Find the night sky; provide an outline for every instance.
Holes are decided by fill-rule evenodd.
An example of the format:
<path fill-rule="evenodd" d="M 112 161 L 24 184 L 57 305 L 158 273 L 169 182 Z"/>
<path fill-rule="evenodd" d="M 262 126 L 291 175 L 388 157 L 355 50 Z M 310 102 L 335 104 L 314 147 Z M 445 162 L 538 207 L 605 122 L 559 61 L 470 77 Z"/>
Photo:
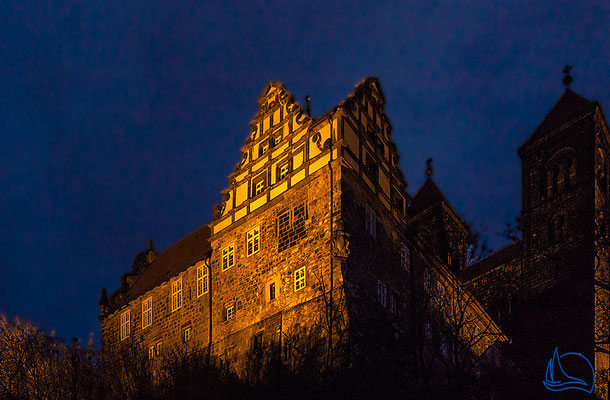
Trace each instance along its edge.
<path fill-rule="evenodd" d="M 30 1 L 0 2 L 0 185 L 0 314 L 23 316 L 59 336 L 88 338 L 92 331 L 99 345 L 98 299 L 102 286 L 114 291 L 150 237 L 159 252 L 211 219 L 212 209 L 240 157 L 240 149 L 249 132 L 249 123 L 257 111 L 257 98 L 269 80 L 281 81 L 301 104 L 306 93 L 312 97 L 312 114 L 317 117 L 347 97 L 357 82 L 371 75 L 379 78 L 386 97 L 386 108 L 411 196 L 424 182 L 425 158 L 433 157 L 437 184 L 461 216 L 485 234 L 495 250 L 506 244 L 497 234 L 520 212 L 520 164 L 516 151 L 563 93 L 562 70 L 565 64 L 573 64 L 573 90 L 590 99 L 599 99 L 610 113 L 610 7 L 609 1 L 537 2 L 393 2 L 381 6 L 372 1 L 338 3 L 247 1 L 241 2 L 145 1 Z"/>

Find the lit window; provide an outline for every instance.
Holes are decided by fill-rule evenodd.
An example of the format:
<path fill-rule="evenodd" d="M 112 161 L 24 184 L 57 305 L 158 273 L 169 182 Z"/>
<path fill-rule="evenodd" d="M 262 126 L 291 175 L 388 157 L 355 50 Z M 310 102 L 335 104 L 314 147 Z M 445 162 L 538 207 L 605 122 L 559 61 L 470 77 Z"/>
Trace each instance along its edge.
<path fill-rule="evenodd" d="M 254 196 L 256 196 L 261 193 L 264 189 L 264 180 L 261 180 L 255 183 L 254 193 Z"/>
<path fill-rule="evenodd" d="M 306 285 L 306 271 L 305 267 L 304 267 L 295 271 L 294 277 L 295 283 L 295 291 L 297 291 L 303 289 Z"/>
<path fill-rule="evenodd" d="M 387 286 L 380 281 L 378 281 L 377 284 L 377 301 L 384 307 L 386 307 L 387 303 Z"/>
<path fill-rule="evenodd" d="M 155 355 L 155 347 L 154 345 L 150 347 L 149 346 L 148 353 L 148 357 L 149 359 L 153 359 Z"/>
<path fill-rule="evenodd" d="M 376 215 L 374 211 L 367 205 L 366 208 L 366 218 L 365 220 L 366 230 L 369 234 L 375 238 L 376 238 Z"/>
<path fill-rule="evenodd" d="M 247 256 L 249 256 L 259 251 L 260 245 L 260 227 L 256 227 L 248 232 L 247 233 Z"/>
<path fill-rule="evenodd" d="M 184 341 L 185 343 L 190 342 L 191 338 L 191 327 L 189 327 L 184 330 Z"/>
<path fill-rule="evenodd" d="M 127 310 L 121 314 L 120 319 L 120 339 L 123 340 L 130 336 L 130 310 Z"/>
<path fill-rule="evenodd" d="M 276 296 L 276 287 L 275 283 L 271 283 L 269 286 L 269 300 L 271 301 L 275 300 Z"/>
<path fill-rule="evenodd" d="M 236 306 L 232 305 L 228 307 L 227 306 L 226 313 L 226 319 L 228 320 L 232 319 L 235 315 L 235 307 Z"/>
<path fill-rule="evenodd" d="M 171 307 L 172 311 L 175 311 L 182 307 L 182 281 L 183 280 L 179 279 L 172 283 L 171 288 L 172 297 L 171 298 Z"/>
<path fill-rule="evenodd" d="M 156 345 L 156 356 L 159 356 L 161 354 L 162 348 L 162 342 L 158 342 Z"/>
<path fill-rule="evenodd" d="M 259 157 L 265 154 L 269 148 L 269 144 L 268 141 L 265 141 L 264 143 L 260 145 L 259 152 Z"/>
<path fill-rule="evenodd" d="M 152 324 L 152 297 L 149 297 L 142 302 L 142 329 L 146 328 Z"/>
<path fill-rule="evenodd" d="M 234 265 L 234 244 L 231 244 L 223 249 L 222 252 L 222 270 L 224 271 L 228 269 Z"/>
<path fill-rule="evenodd" d="M 284 163 L 286 164 L 281 165 L 278 170 L 278 176 L 277 181 L 281 181 L 283 179 L 288 175 L 289 171 L 289 163 Z"/>
<path fill-rule="evenodd" d="M 204 271 L 204 266 L 200 266 L 197 270 L 197 297 L 199 297 L 208 292 L 208 277 L 207 268 L 205 268 L 205 274 Z"/>
<path fill-rule="evenodd" d="M 403 243 L 402 242 L 400 251 L 401 263 L 401 267 L 407 272 L 411 271 L 410 270 L 410 252 L 408 247 Z"/>

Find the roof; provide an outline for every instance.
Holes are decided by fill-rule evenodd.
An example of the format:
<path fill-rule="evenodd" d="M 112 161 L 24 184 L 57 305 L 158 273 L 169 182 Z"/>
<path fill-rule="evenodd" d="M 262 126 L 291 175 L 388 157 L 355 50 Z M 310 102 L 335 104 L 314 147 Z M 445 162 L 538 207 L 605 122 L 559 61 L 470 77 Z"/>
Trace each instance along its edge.
<path fill-rule="evenodd" d="M 117 308 L 129 302 L 180 273 L 204 258 L 210 249 L 209 236 L 210 238 L 210 228 L 206 225 L 192 232 L 170 247 L 162 253 L 138 275 L 136 279 L 126 292 L 122 296 L 117 292 L 116 304 L 112 304 L 112 308 Z"/>
<path fill-rule="evenodd" d="M 432 206 L 439 205 L 443 202 L 447 203 L 445 198 L 431 178 L 429 176 L 423 185 L 413 199 L 407 210 L 407 218 L 413 217 Z"/>
<path fill-rule="evenodd" d="M 530 137 L 521 147 L 522 148 L 531 143 L 539 139 L 562 125 L 571 121 L 578 117 L 584 116 L 593 111 L 597 103 L 589 100 L 581 96 L 567 88 L 563 95 L 554 106 Z"/>
<path fill-rule="evenodd" d="M 522 242 L 520 241 L 508 246 L 490 255 L 482 260 L 463 270 L 461 274 L 462 281 L 468 281 L 487 272 L 500 266 L 505 265 L 516 259 L 522 255 Z"/>

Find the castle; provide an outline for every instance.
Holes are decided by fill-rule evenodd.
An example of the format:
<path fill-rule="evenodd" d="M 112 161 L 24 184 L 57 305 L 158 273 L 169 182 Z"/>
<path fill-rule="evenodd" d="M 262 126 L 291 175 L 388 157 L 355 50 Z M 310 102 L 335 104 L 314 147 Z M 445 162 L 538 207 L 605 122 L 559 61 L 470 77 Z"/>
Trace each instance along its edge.
<path fill-rule="evenodd" d="M 523 165 L 522 239 L 473 265 L 467 266 L 468 228 L 434 183 L 430 165 L 426 182 L 413 198 L 407 192 L 390 123 L 384 113 L 385 99 L 378 80 L 370 78 L 360 82 L 346 100 L 317 119 L 307 115 L 281 83 L 269 82 L 258 100 L 259 112 L 250 124 L 251 133 L 241 150 L 242 161 L 236 165 L 211 221 L 159 254 L 151 246 L 137 256 L 131 271 L 122 277 L 120 289 L 108 298 L 104 289 L 100 300 L 103 352 L 135 340 L 153 360 L 169 348 L 199 349 L 228 362 L 237 370 L 245 370 L 249 353 L 272 348 L 285 363 L 290 361 L 301 337 L 315 332 L 325 347 L 324 356 L 329 366 L 341 359 L 384 359 L 396 354 L 391 343 L 407 342 L 406 357 L 416 352 L 416 343 L 430 343 L 444 358 L 461 350 L 489 365 L 499 365 L 507 347 L 524 374 L 540 380 L 554 347 L 586 354 L 601 376 L 608 367 L 608 344 L 597 344 L 599 334 L 607 336 L 608 326 L 600 309 L 608 304 L 608 290 L 595 283 L 608 279 L 607 257 L 599 237 L 607 237 L 609 131 L 599 104 L 585 99 L 568 89 L 519 152 Z"/>

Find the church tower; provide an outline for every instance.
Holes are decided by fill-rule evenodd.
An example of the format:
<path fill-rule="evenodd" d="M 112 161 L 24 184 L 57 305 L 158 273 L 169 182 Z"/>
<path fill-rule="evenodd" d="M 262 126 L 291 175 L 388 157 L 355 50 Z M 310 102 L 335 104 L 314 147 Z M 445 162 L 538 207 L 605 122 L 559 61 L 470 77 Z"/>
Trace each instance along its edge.
<path fill-rule="evenodd" d="M 581 352 L 591 360 L 607 365 L 607 355 L 594 354 L 596 332 L 608 328 L 600 324 L 600 313 L 604 300 L 607 314 L 607 290 L 600 292 L 596 282 L 604 276 L 607 284 L 607 249 L 603 245 L 607 240 L 608 180 L 608 128 L 599 103 L 585 99 L 568 88 L 531 136 L 519 149 L 522 166 L 523 273 L 520 292 L 522 321 L 528 321 L 522 326 L 523 336 L 514 338 L 517 345 L 528 343 L 522 350 L 531 357 L 531 365 L 541 365 L 556 346 L 567 351 Z M 568 84 L 571 80 L 568 74 L 564 83 Z"/>

